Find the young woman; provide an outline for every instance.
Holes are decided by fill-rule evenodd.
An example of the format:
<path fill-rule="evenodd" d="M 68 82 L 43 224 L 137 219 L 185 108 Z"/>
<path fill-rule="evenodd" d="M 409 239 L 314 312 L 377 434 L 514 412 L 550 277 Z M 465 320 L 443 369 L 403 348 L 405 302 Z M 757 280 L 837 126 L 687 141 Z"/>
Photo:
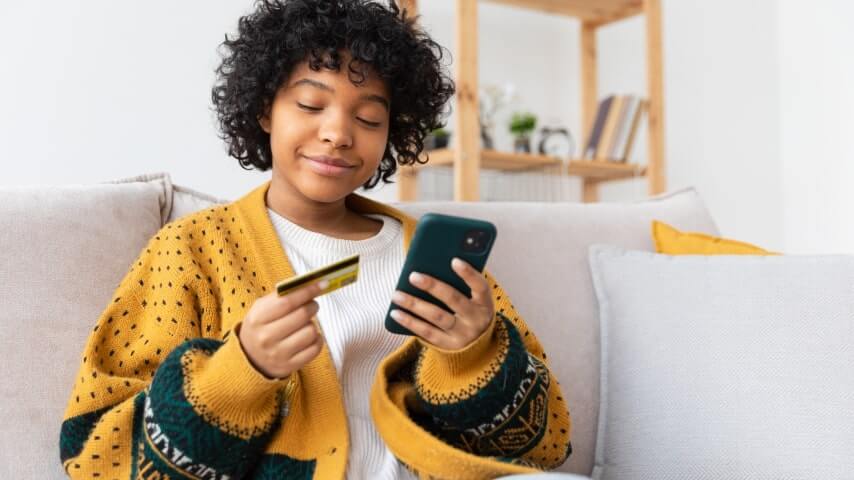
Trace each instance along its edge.
<path fill-rule="evenodd" d="M 482 478 L 554 468 L 570 455 L 570 417 L 559 387 L 547 368 L 541 346 L 495 280 L 457 259 L 452 266 L 471 289 L 470 297 L 427 275 L 413 275 L 411 282 L 449 305 L 453 314 L 394 289 L 416 221 L 396 210 L 353 193 L 389 180 L 398 166 L 418 162 L 427 132 L 439 126 L 454 86 L 442 68 L 443 49 L 395 7 L 364 0 L 263 0 L 253 13 L 240 19 L 237 37 L 225 40 L 226 51 L 212 96 L 227 149 L 246 169 L 272 170 L 272 179 L 232 203 L 200 211 L 163 226 L 134 262 L 89 337 L 61 430 L 62 465 L 72 478 L 214 479 L 367 478 Z M 279 298 L 275 283 L 356 253 L 361 254 L 359 281 L 327 295 L 319 295 L 323 285 L 312 284 Z M 415 314 L 398 311 L 395 319 L 417 335 L 411 338 L 387 332 L 382 322 L 391 301 Z"/>

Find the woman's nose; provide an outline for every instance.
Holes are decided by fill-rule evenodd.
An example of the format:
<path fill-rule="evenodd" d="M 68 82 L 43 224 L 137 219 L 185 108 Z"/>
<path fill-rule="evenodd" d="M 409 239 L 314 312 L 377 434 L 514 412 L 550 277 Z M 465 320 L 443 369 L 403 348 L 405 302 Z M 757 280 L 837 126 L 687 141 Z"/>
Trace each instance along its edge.
<path fill-rule="evenodd" d="M 336 148 L 346 148 L 352 146 L 352 128 L 351 121 L 342 114 L 330 112 L 325 119 L 319 133 L 323 142 L 332 144 Z"/>

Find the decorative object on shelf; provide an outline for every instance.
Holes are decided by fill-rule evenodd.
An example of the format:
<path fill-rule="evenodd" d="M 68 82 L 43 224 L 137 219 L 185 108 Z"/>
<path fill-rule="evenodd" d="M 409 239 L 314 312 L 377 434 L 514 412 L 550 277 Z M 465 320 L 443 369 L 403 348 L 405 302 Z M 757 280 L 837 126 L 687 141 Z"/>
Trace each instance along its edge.
<path fill-rule="evenodd" d="M 509 130 L 514 136 L 514 151 L 521 153 L 531 153 L 530 142 L 530 133 L 533 132 L 536 126 L 537 118 L 534 114 L 527 112 L 515 112 L 512 116 L 509 125 Z"/>
<path fill-rule="evenodd" d="M 424 144 L 425 150 L 431 150 L 445 148 L 449 145 L 450 132 L 441 127 L 432 131 L 425 137 Z"/>
<path fill-rule="evenodd" d="M 494 143 L 492 138 L 489 132 L 489 128 L 484 125 L 482 120 L 480 124 L 481 146 L 482 149 L 494 149 Z"/>
<path fill-rule="evenodd" d="M 540 140 L 537 151 L 541 154 L 548 155 L 564 159 L 569 159 L 573 157 L 576 148 L 575 141 L 568 128 L 562 127 L 542 127 L 540 131 Z"/>
<path fill-rule="evenodd" d="M 502 86 L 491 84 L 486 84 L 481 87 L 479 91 L 479 117 L 481 141 L 483 149 L 494 149 L 493 133 L 495 122 L 495 118 L 498 111 L 510 104 L 518 100 L 518 96 L 515 85 L 511 83 L 506 83 Z"/>

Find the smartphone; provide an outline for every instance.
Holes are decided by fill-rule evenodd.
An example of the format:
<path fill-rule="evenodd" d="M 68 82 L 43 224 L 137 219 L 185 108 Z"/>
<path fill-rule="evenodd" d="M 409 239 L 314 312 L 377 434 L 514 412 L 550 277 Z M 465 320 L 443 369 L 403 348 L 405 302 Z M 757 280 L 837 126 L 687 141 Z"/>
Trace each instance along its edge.
<path fill-rule="evenodd" d="M 493 224 L 483 220 L 432 213 L 427 213 L 419 220 L 408 250 L 404 265 L 397 284 L 397 289 L 427 301 L 451 313 L 452 309 L 428 293 L 410 284 L 409 273 L 416 272 L 427 274 L 448 284 L 470 298 L 471 290 L 465 282 L 451 267 L 451 262 L 454 257 L 462 259 L 479 271 L 483 271 L 495 240 L 497 231 Z M 394 309 L 400 309 L 419 318 L 421 317 L 393 303 L 389 307 L 385 320 L 385 328 L 392 333 L 407 335 L 414 335 L 411 331 L 396 322 L 389 314 Z"/>

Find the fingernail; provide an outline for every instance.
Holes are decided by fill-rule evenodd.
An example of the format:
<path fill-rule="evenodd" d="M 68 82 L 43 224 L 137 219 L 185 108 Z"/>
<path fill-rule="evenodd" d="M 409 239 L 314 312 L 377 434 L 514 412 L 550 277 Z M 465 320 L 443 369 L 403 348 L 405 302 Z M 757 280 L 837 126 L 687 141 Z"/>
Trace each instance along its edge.
<path fill-rule="evenodd" d="M 390 313 L 390 315 L 393 319 L 398 320 L 400 320 L 400 312 L 397 310 L 392 310 Z"/>
<path fill-rule="evenodd" d="M 425 279 L 425 277 L 421 274 L 416 272 L 412 272 L 409 278 L 411 282 L 416 283 L 422 283 Z"/>
<path fill-rule="evenodd" d="M 328 280 L 324 280 L 317 283 L 320 290 L 324 290 L 328 287 L 329 283 L 329 281 Z"/>
<path fill-rule="evenodd" d="M 392 298 L 394 302 L 399 303 L 405 302 L 405 298 L 403 294 L 399 291 L 395 291 Z"/>
<path fill-rule="evenodd" d="M 452 266 L 458 268 L 462 268 L 465 266 L 463 261 L 460 259 L 455 257 L 455 258 L 452 259 Z"/>

